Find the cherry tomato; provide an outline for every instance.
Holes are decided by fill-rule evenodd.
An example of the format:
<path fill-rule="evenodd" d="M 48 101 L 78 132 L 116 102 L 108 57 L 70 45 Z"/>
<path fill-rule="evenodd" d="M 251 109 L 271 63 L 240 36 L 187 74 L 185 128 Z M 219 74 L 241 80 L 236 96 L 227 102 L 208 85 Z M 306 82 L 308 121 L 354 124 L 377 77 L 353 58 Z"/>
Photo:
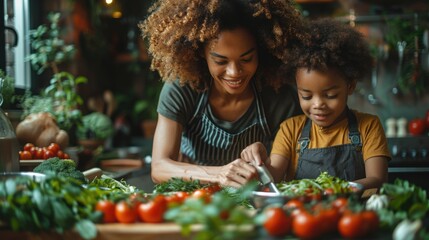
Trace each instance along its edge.
<path fill-rule="evenodd" d="M 184 202 L 189 195 L 187 192 L 180 191 L 180 192 L 175 193 L 171 195 L 166 196 L 165 198 L 169 207 L 172 207 L 180 205 Z"/>
<path fill-rule="evenodd" d="M 44 150 L 41 148 L 37 148 L 37 151 L 35 156 L 32 157 L 35 159 L 44 159 Z"/>
<path fill-rule="evenodd" d="M 228 210 L 224 210 L 220 212 L 219 217 L 223 220 L 227 220 L 229 218 L 230 214 Z"/>
<path fill-rule="evenodd" d="M 182 203 L 191 195 L 187 192 L 183 191 L 180 191 L 174 194 L 177 196 L 181 203 Z"/>
<path fill-rule="evenodd" d="M 341 215 L 338 209 L 334 208 L 327 208 L 320 210 L 316 216 L 321 224 L 320 227 L 322 234 L 328 233 L 336 231 L 338 227 L 338 223 L 341 217 Z"/>
<path fill-rule="evenodd" d="M 180 197 L 175 194 L 171 194 L 173 195 L 169 195 L 165 197 L 165 198 L 167 202 L 168 207 L 171 207 L 178 206 L 182 203 Z"/>
<path fill-rule="evenodd" d="M 30 151 L 25 150 L 23 151 L 19 151 L 19 156 L 20 160 L 30 160 L 32 159 L 32 155 Z"/>
<path fill-rule="evenodd" d="M 37 154 L 38 148 L 36 147 L 31 147 L 33 148 L 29 148 L 31 149 L 29 150 L 32 155 L 32 159 L 37 159 Z"/>
<path fill-rule="evenodd" d="M 55 143 L 52 143 L 46 148 L 51 151 L 55 154 L 57 154 L 57 153 L 60 149 L 60 148 L 59 144 Z"/>
<path fill-rule="evenodd" d="M 58 150 L 57 155 L 58 158 L 63 159 L 64 159 L 64 152 L 62 150 Z"/>
<path fill-rule="evenodd" d="M 43 153 L 43 159 L 47 159 L 51 158 L 56 157 L 56 154 L 50 150 L 46 149 L 45 149 Z"/>
<path fill-rule="evenodd" d="M 348 199 L 343 197 L 338 197 L 340 198 L 337 198 L 331 203 L 332 207 L 333 207 L 339 210 L 340 213 L 344 212 L 348 207 Z"/>
<path fill-rule="evenodd" d="M 158 195 L 153 199 L 146 203 L 141 203 L 138 207 L 138 215 L 140 219 L 142 222 L 153 223 L 159 223 L 164 221 L 164 214 L 167 210 L 167 202 L 164 196 L 160 195 Z"/>
<path fill-rule="evenodd" d="M 286 235 L 291 232 L 292 219 L 291 217 L 287 215 L 285 211 L 280 207 L 269 207 L 264 210 L 264 214 L 266 218 L 265 222 L 264 222 L 263 226 L 266 231 L 270 236 L 274 236 L 281 237 Z"/>
<path fill-rule="evenodd" d="M 191 197 L 203 200 L 206 203 L 210 203 L 211 201 L 211 195 L 207 190 L 203 189 L 199 189 L 195 190 L 192 194 Z"/>
<path fill-rule="evenodd" d="M 329 196 L 334 194 L 335 193 L 333 188 L 328 188 L 324 190 L 323 193 L 325 195 Z"/>
<path fill-rule="evenodd" d="M 137 219 L 137 213 L 135 210 L 134 206 L 129 203 L 126 201 L 119 201 L 115 206 L 115 216 L 118 222 L 123 223 L 134 223 Z"/>
<path fill-rule="evenodd" d="M 285 207 L 288 209 L 303 208 L 304 208 L 304 203 L 301 201 L 297 199 L 293 199 L 289 200 L 289 201 L 285 203 Z"/>
<path fill-rule="evenodd" d="M 36 146 L 32 143 L 26 143 L 23 148 L 23 150 L 30 151 L 31 149 L 32 148 Z"/>
<path fill-rule="evenodd" d="M 63 158 L 64 159 L 70 159 L 70 157 L 68 153 L 64 153 Z"/>
<path fill-rule="evenodd" d="M 204 189 L 206 190 L 211 194 L 213 194 L 217 192 L 222 190 L 222 187 L 218 184 L 214 184 L 210 185 Z"/>
<path fill-rule="evenodd" d="M 106 223 L 112 223 L 116 222 L 115 209 L 116 208 L 115 203 L 109 200 L 101 200 L 96 203 L 95 209 L 103 213 L 103 222 Z"/>
<path fill-rule="evenodd" d="M 361 214 L 359 213 L 347 213 L 349 214 L 344 214 L 340 219 L 338 225 L 338 230 L 342 237 L 347 238 L 357 238 L 365 236 L 367 233 L 367 227 L 363 226 L 365 225 L 365 221 Z"/>
<path fill-rule="evenodd" d="M 367 230 L 368 233 L 374 232 L 379 229 L 380 222 L 379 218 L 376 212 L 371 210 L 367 210 L 362 212 L 361 211 L 361 215 L 364 220 L 365 224 L 366 225 L 368 229 Z"/>
<path fill-rule="evenodd" d="M 300 238 L 310 239 L 319 237 L 321 235 L 320 226 L 321 226 L 319 218 L 306 211 L 301 211 L 293 218 L 292 225 L 292 230 L 295 235 Z"/>

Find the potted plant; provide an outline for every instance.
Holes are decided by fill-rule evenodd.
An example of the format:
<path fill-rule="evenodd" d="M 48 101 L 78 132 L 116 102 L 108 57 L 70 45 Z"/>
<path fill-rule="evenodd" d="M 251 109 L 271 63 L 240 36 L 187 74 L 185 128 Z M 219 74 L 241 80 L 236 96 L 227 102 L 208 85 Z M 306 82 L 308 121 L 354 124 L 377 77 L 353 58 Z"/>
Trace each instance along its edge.
<path fill-rule="evenodd" d="M 7 75 L 4 71 L 0 69 L 0 79 L 2 86 L 0 94 L 2 95 L 2 104 L 0 104 L 4 110 L 5 109 L 8 108 L 12 103 L 13 102 L 13 98 L 15 91 L 15 79 Z"/>
<path fill-rule="evenodd" d="M 47 112 L 51 113 L 55 118 L 59 128 L 68 132 L 71 139 L 71 145 L 75 142 L 75 137 L 73 131 L 75 127 L 81 123 L 82 114 L 78 107 L 83 104 L 83 99 L 77 94 L 77 85 L 88 82 L 86 78 L 81 76 L 77 77 L 68 72 L 59 70 L 60 64 L 69 60 L 73 57 L 76 48 L 71 44 L 67 44 L 60 38 L 61 30 L 59 24 L 61 13 L 48 13 L 49 24 L 40 26 L 30 32 L 31 46 L 32 52 L 27 58 L 34 70 L 40 75 L 47 70 L 51 70 L 53 74 L 48 86 L 41 90 L 40 95 L 32 95 L 28 90 L 21 99 L 21 105 L 23 109 L 23 113 L 22 118 L 34 113 Z"/>
<path fill-rule="evenodd" d="M 98 112 L 93 112 L 82 117 L 82 124 L 78 125 L 76 134 L 77 134 L 78 141 L 80 145 L 87 149 L 92 150 L 96 149 L 98 147 L 103 145 L 106 139 L 110 138 L 114 134 L 114 129 L 113 124 L 110 118 L 106 115 L 102 113 Z"/>

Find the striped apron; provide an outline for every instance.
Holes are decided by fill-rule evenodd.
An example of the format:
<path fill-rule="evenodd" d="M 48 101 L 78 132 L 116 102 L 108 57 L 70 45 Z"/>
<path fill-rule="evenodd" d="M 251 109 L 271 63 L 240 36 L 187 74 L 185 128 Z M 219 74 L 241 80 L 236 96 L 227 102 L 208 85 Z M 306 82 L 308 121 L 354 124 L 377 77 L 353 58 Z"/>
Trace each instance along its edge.
<path fill-rule="evenodd" d="M 241 131 L 233 134 L 226 131 L 217 126 L 206 114 L 206 110 L 208 106 L 208 96 L 210 91 L 204 92 L 199 99 L 195 113 L 189 122 L 186 131 L 182 134 L 181 151 L 183 158 L 195 164 L 202 165 L 219 166 L 227 164 L 240 157 L 241 151 L 247 146 L 258 141 L 263 142 L 267 148 L 271 145 L 270 139 L 271 134 L 267 124 L 261 98 L 256 89 L 255 84 L 252 84 L 256 102 L 256 107 L 257 113 L 255 119 L 252 120 L 250 125 L 246 127 Z"/>

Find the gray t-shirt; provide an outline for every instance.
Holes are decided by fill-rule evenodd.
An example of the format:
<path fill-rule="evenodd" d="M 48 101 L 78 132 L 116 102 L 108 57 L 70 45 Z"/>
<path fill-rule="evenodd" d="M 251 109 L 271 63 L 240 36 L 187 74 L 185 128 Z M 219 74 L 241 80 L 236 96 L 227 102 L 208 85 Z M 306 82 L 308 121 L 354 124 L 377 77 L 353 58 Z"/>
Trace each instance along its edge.
<path fill-rule="evenodd" d="M 158 113 L 170 119 L 179 122 L 184 128 L 184 132 L 188 127 L 188 125 L 196 110 L 198 102 L 202 94 L 191 89 L 188 85 L 180 86 L 177 81 L 173 83 L 165 83 L 161 92 L 157 109 Z M 289 117 L 297 115 L 302 113 L 295 89 L 290 85 L 285 85 L 276 91 L 270 87 L 262 87 L 258 92 L 260 93 L 267 122 L 271 135 L 271 139 L 273 140 L 281 122 Z M 218 127 L 230 133 L 234 133 L 239 132 L 247 127 L 252 121 L 257 113 L 255 101 L 243 116 L 235 122 L 230 122 L 218 119 L 212 114 L 209 107 L 204 111 Z"/>

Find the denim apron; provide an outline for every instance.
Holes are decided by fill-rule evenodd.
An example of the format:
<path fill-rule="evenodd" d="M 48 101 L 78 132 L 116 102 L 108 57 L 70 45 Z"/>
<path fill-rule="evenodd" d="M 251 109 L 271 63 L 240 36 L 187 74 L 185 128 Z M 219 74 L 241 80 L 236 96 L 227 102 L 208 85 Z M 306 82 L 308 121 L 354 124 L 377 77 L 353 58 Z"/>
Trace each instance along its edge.
<path fill-rule="evenodd" d="M 182 135 L 181 148 L 181 152 L 184 157 L 196 164 L 202 165 L 219 166 L 227 164 L 240 157 L 241 151 L 247 146 L 257 141 L 264 143 L 266 147 L 271 145 L 270 138 L 271 134 L 267 124 L 260 94 L 257 92 L 255 84 L 251 83 L 254 94 L 256 103 L 256 116 L 251 123 L 238 133 L 230 133 L 220 128 L 207 116 L 206 111 L 208 104 L 208 97 L 210 90 L 203 93 L 198 101 L 197 108 L 193 116 L 187 125 L 188 127 Z"/>
<path fill-rule="evenodd" d="M 351 143 L 331 147 L 308 149 L 310 138 L 310 134 L 312 123 L 311 119 L 307 119 L 300 138 L 298 141 L 300 149 L 298 150 L 299 154 L 297 171 L 296 172 L 295 179 L 299 179 L 308 178 L 313 179 L 318 177 L 321 172 L 328 172 L 330 176 L 335 176 L 348 181 L 352 181 L 366 177 L 365 176 L 365 167 L 362 152 L 362 145 L 356 117 L 353 112 L 347 108 L 347 115 L 349 126 L 349 138 Z"/>

